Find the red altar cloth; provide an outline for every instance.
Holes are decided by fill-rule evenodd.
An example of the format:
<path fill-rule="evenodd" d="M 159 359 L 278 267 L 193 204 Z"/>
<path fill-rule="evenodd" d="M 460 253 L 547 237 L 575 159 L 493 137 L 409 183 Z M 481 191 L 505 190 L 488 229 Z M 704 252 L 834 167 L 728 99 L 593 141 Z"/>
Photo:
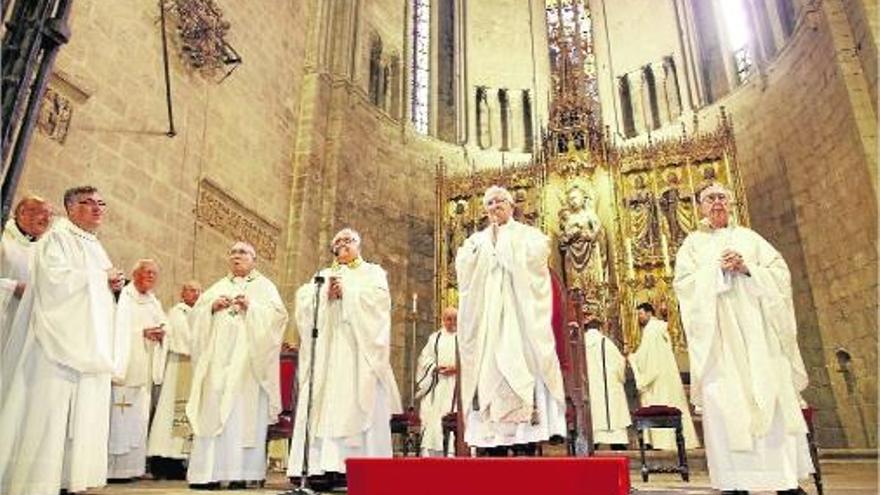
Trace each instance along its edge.
<path fill-rule="evenodd" d="M 347 459 L 348 495 L 544 495 L 628 495 L 630 487 L 628 459 L 624 457 L 580 458 L 567 457 L 539 458 L 435 458 Z"/>

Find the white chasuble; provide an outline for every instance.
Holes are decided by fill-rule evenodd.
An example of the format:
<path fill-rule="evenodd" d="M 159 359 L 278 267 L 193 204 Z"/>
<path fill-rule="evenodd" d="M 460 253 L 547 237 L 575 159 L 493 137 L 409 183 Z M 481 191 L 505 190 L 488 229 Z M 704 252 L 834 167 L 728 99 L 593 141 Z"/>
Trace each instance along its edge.
<path fill-rule="evenodd" d="M 309 473 L 345 472 L 345 459 L 349 457 L 392 457 L 390 415 L 402 410 L 397 386 L 390 363 L 391 318 L 390 313 L 391 301 L 385 271 L 379 266 L 358 258 L 348 265 L 338 265 L 322 270 L 319 276 L 339 278 L 343 292 L 342 299 L 328 299 L 328 282 L 317 293 L 315 284 L 304 284 L 296 293 L 296 323 L 301 339 L 298 370 L 299 388 L 293 440 L 288 463 L 288 476 L 299 476 L 302 472 L 310 360 L 314 359 L 314 387 L 310 431 Z M 316 295 L 319 303 L 315 356 L 311 356 L 311 343 Z"/>
<path fill-rule="evenodd" d="M 547 237 L 535 228 L 511 220 L 498 228 L 497 241 L 493 245 L 491 226 L 470 236 L 457 251 L 456 265 L 459 294 L 458 332 L 461 366 L 462 399 L 466 420 L 465 441 L 473 447 L 490 447 L 543 441 L 566 432 L 563 382 L 551 324 L 552 310 L 551 280 L 548 267 L 549 243 Z"/>
<path fill-rule="evenodd" d="M 704 438 L 712 487 L 724 490 L 783 490 L 795 488 L 798 481 L 813 471 L 806 445 L 806 427 L 801 413 L 799 394 L 807 385 L 807 376 L 799 350 L 788 268 L 781 256 L 770 244 L 752 230 L 741 227 L 713 229 L 704 226 L 687 237 L 677 255 L 674 286 L 679 302 L 690 355 L 693 403 L 703 406 Z M 751 275 L 725 274 L 720 267 L 721 252 L 729 248 L 740 253 Z"/>
<path fill-rule="evenodd" d="M 254 269 L 249 275 L 242 277 L 226 276 L 212 286 L 203 294 L 194 308 L 191 349 L 194 371 L 189 401 L 186 410 L 194 435 L 187 477 L 189 483 L 205 483 L 217 481 L 260 480 L 266 478 L 265 442 L 268 424 L 275 422 L 281 409 L 279 377 L 279 360 L 282 339 L 287 320 L 287 312 L 275 285 Z M 243 294 L 250 300 L 247 312 L 231 307 L 212 313 L 212 302 L 224 295 L 232 299 Z"/>

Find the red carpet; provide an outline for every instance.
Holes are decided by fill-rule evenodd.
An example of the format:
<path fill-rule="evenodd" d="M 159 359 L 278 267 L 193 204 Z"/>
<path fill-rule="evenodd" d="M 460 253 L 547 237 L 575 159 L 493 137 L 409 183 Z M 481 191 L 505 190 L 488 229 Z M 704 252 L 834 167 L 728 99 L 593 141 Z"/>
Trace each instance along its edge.
<path fill-rule="evenodd" d="M 623 457 L 604 457 L 599 458 L 418 458 L 372 459 L 349 459 L 347 461 L 348 495 L 590 495 L 627 495 L 630 487 L 628 459 Z"/>

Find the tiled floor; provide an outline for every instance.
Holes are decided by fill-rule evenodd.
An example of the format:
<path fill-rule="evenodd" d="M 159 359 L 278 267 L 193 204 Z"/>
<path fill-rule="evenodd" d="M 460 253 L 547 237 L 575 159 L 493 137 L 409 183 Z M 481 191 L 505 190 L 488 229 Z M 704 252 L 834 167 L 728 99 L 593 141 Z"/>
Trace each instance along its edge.
<path fill-rule="evenodd" d="M 878 491 L 878 465 L 876 460 L 853 460 L 827 460 L 822 463 L 826 495 L 876 495 Z M 650 495 L 700 495 L 718 493 L 709 488 L 707 472 L 698 470 L 693 475 L 690 483 L 684 483 L 676 475 L 652 475 L 649 483 L 642 483 L 637 471 L 632 471 L 631 477 L 636 493 Z M 154 481 L 145 480 L 123 485 L 114 485 L 90 491 L 89 495 L 155 495 L 164 494 L 171 495 L 209 493 L 205 492 L 190 491 L 184 482 Z M 264 489 L 253 489 L 242 491 L 224 491 L 220 493 L 261 494 L 275 494 L 291 488 L 286 479 L 281 473 L 273 473 Z M 806 482 L 801 485 L 812 495 L 816 493 L 814 485 Z"/>

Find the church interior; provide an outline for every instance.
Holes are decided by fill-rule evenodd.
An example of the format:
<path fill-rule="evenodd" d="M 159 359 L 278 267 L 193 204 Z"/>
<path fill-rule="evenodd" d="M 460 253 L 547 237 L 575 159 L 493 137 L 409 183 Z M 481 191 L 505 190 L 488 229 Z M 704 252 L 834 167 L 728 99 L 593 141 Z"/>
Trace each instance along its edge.
<path fill-rule="evenodd" d="M 636 306 L 649 301 L 668 324 L 676 364 L 687 389 L 690 359 L 673 282 L 678 249 L 700 222 L 698 191 L 709 183 L 722 183 L 732 194 L 732 220 L 756 231 L 781 253 L 790 270 L 798 343 L 810 382 L 802 396 L 811 409 L 811 435 L 824 476 L 824 494 L 877 493 L 878 310 L 877 191 L 878 11 L 877 0 L 170 0 L 127 2 L 92 0 L 11 0 L 3 2 L 3 223 L 19 198 L 32 194 L 49 199 L 59 216 L 65 189 L 86 183 L 98 188 L 109 206 L 99 237 L 115 267 L 129 267 L 141 258 L 155 258 L 161 271 L 155 293 L 167 309 L 175 304 L 180 285 L 192 279 L 206 284 L 225 274 L 228 245 L 242 239 L 254 245 L 259 271 L 275 283 L 291 317 L 284 337 L 286 353 L 303 345 L 294 324 L 296 289 L 334 260 L 330 245 L 338 230 L 349 226 L 361 233 L 363 258 L 385 269 L 391 298 L 390 358 L 404 407 L 415 406 L 416 357 L 440 323 L 443 309 L 459 303 L 455 253 L 464 240 L 487 225 L 482 193 L 492 184 L 512 192 L 516 220 L 540 229 L 551 241 L 549 261 L 565 317 L 576 329 L 563 331 L 558 343 L 568 399 L 584 409 L 583 324 L 596 320 L 624 355 L 638 349 L 641 335 Z M 627 456 L 632 487 L 639 493 L 710 493 L 703 449 L 689 451 L 691 480 L 667 472 L 642 480 L 638 441 L 633 430 L 625 451 L 587 448 L 592 457 Z M 146 480 L 89 490 L 93 494 L 188 493 L 186 483 Z M 283 472 L 287 442 L 270 444 L 268 494 L 291 488 Z M 543 456 L 583 455 L 563 443 L 544 447 Z M 26 51 L 36 37 L 46 48 L 40 60 Z M 637 409 L 637 392 L 630 376 L 626 388 L 632 411 Z M 675 464 L 673 452 L 649 452 L 651 459 Z M 807 493 L 819 493 L 812 477 L 800 484 Z M 407 439 L 395 437 L 395 456 Z"/>

